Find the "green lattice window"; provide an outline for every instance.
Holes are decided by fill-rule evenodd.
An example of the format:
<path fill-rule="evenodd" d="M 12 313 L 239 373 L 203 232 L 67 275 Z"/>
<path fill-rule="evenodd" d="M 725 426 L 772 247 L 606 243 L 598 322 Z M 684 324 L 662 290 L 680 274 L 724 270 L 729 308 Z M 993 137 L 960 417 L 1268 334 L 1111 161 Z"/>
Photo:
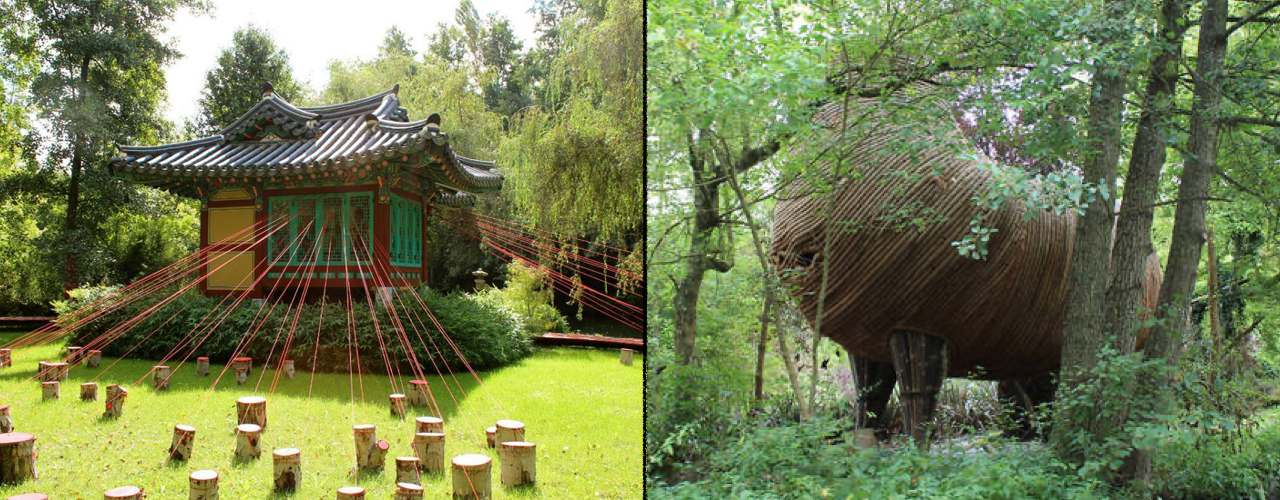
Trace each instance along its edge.
<path fill-rule="evenodd" d="M 416 267 L 422 265 L 422 208 L 420 204 L 393 194 L 391 198 L 390 211 L 390 258 L 393 265 Z"/>
<path fill-rule="evenodd" d="M 306 196 L 274 196 L 269 199 L 269 213 L 272 220 L 287 215 L 290 219 L 288 228 L 277 232 L 268 240 L 268 258 L 274 260 L 286 245 L 293 242 L 286 255 L 280 257 L 276 265 L 296 265 L 325 264 L 329 265 L 356 264 L 369 264 L 368 256 L 374 244 L 371 220 L 373 199 L 371 193 L 344 193 Z"/>

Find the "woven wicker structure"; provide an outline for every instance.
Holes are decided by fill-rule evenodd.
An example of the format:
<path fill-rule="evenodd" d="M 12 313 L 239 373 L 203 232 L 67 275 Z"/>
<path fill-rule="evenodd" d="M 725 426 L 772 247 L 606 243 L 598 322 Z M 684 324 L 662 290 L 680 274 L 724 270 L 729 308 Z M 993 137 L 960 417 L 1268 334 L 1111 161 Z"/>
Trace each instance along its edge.
<path fill-rule="evenodd" d="M 827 151 L 844 151 L 843 165 L 859 174 L 843 180 L 831 201 L 797 186 L 777 203 L 772 248 L 774 266 L 799 296 L 801 309 L 811 325 L 816 322 L 823 259 L 831 259 L 821 334 L 844 346 L 854 358 L 859 385 L 877 380 L 902 380 L 905 367 L 896 362 L 890 340 L 892 331 L 943 339 L 941 368 L 947 376 L 974 376 L 985 379 L 1018 379 L 1045 375 L 1059 369 L 1069 265 L 1076 222 L 1075 214 L 1031 213 L 1019 202 L 1007 203 L 995 211 L 980 209 L 971 198 L 987 189 L 991 173 L 978 162 L 989 162 L 943 112 L 926 128 L 931 130 L 929 145 L 903 147 L 903 127 L 879 101 L 857 98 L 845 111 L 839 102 L 822 107 L 814 118 L 826 127 L 862 120 L 863 127 L 845 137 L 858 137 L 857 142 L 817 144 Z M 961 256 L 951 243 L 965 237 L 978 210 L 983 210 L 983 226 L 998 229 L 989 240 L 985 261 Z M 1144 307 L 1154 307 L 1161 279 L 1158 257 L 1153 253 L 1148 261 Z M 824 231 L 832 227 L 831 255 L 823 255 Z M 834 216 L 830 219 L 821 216 L 831 202 Z"/>

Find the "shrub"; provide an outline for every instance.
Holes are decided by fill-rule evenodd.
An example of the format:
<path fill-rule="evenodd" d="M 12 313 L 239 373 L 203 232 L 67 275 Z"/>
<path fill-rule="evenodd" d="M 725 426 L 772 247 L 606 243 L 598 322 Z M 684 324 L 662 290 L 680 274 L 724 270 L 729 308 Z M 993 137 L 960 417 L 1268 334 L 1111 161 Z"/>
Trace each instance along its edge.
<path fill-rule="evenodd" d="M 97 318 L 76 331 L 72 343 L 85 346 L 104 335 L 114 339 L 101 348 L 106 355 L 151 359 L 180 359 L 190 356 L 208 356 L 215 362 L 227 361 L 246 338 L 252 337 L 241 353 L 261 363 L 278 359 L 286 344 L 299 369 L 345 372 L 349 370 L 349 342 L 353 332 L 362 371 L 385 372 L 388 362 L 399 372 L 408 372 L 411 357 L 405 347 L 406 339 L 423 371 L 432 372 L 438 369 L 466 370 L 459 352 L 473 369 L 485 369 L 513 362 L 532 352 L 532 343 L 520 330 L 516 316 L 462 293 L 444 294 L 425 288 L 418 293 L 453 342 L 446 341 L 411 293 L 399 291 L 391 306 L 375 305 L 372 311 L 367 302 L 357 299 L 348 310 L 346 303 L 324 300 L 294 308 L 289 293 L 279 302 L 244 301 L 232 308 L 233 300 L 204 296 L 194 291 L 181 294 L 165 305 L 159 302 L 170 294 L 160 292 Z M 64 323 L 75 319 L 78 309 L 109 293 L 111 289 L 97 288 L 73 291 L 71 300 L 55 305 Z M 135 318 L 154 306 L 155 310 L 140 321 Z"/>
<path fill-rule="evenodd" d="M 547 332 L 568 330 L 568 321 L 553 304 L 553 290 L 544 284 L 546 272 L 535 270 L 515 262 L 507 266 L 508 280 L 504 288 L 491 287 L 477 294 L 478 300 L 508 311 L 517 317 L 522 331 L 529 335 L 539 335 Z"/>

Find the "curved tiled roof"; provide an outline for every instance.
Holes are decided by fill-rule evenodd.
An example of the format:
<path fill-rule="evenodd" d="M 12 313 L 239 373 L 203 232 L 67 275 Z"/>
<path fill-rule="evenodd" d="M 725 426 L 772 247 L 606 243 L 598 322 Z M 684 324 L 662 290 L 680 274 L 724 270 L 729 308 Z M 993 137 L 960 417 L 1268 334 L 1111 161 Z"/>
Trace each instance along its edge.
<path fill-rule="evenodd" d="M 440 132 L 437 118 L 406 123 L 407 113 L 399 104 L 397 87 L 348 103 L 311 107 L 296 107 L 272 92 L 266 92 L 257 105 L 216 135 L 196 140 L 157 146 L 117 146 L 121 153 L 108 164 L 114 173 L 155 180 L 176 180 L 206 178 L 273 177 L 331 171 L 386 160 L 398 161 L 411 153 L 423 153 L 429 161 L 404 167 L 450 188 L 465 192 L 489 192 L 501 190 L 503 177 L 492 170 L 493 163 L 463 157 L 454 152 L 447 134 Z"/>

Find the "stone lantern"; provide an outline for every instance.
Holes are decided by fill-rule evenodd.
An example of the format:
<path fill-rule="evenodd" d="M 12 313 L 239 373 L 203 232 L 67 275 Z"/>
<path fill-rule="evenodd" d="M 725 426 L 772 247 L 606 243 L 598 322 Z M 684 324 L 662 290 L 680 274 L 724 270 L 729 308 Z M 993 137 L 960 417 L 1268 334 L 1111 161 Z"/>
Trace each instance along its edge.
<path fill-rule="evenodd" d="M 485 279 L 488 275 L 482 268 L 479 268 L 471 273 L 475 278 L 475 287 L 476 291 L 484 290 L 487 286 Z"/>

